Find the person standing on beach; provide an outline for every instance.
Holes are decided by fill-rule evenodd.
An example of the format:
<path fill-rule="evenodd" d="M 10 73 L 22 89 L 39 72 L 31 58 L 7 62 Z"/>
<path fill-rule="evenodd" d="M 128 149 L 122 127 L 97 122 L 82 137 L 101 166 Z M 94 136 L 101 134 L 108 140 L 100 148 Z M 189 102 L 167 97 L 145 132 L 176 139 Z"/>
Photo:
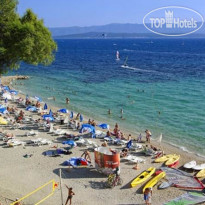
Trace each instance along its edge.
<path fill-rule="evenodd" d="M 146 205 L 151 205 L 151 195 L 152 197 L 151 189 L 150 188 L 146 188 L 144 194 L 144 198 Z"/>
<path fill-rule="evenodd" d="M 123 119 L 123 109 L 121 109 L 120 113 L 121 111 L 121 119 Z"/>
<path fill-rule="evenodd" d="M 108 110 L 108 114 L 110 115 L 111 114 L 111 110 L 109 108 Z"/>
<path fill-rule="evenodd" d="M 68 187 L 69 186 L 65 185 L 68 190 L 68 195 L 65 205 L 67 205 L 69 200 L 70 200 L 70 205 L 72 204 L 72 198 L 74 194 L 75 196 L 75 194 L 72 190 L 72 188 L 68 188 Z"/>

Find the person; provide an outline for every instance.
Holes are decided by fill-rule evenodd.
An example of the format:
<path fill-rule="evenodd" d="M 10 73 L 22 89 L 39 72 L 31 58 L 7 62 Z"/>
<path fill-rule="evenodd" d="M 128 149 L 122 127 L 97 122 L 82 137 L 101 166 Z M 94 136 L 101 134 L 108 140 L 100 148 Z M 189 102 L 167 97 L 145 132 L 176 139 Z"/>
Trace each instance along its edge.
<path fill-rule="evenodd" d="M 138 162 L 137 162 L 135 166 L 134 165 L 133 169 L 138 170 L 139 169 Z"/>
<path fill-rule="evenodd" d="M 65 205 L 67 205 L 69 200 L 70 200 L 70 205 L 72 204 L 72 198 L 74 194 L 75 196 L 75 194 L 72 190 L 72 188 L 68 188 L 68 187 L 69 186 L 65 185 L 68 190 L 68 195 Z"/>
<path fill-rule="evenodd" d="M 78 113 L 76 117 L 76 120 L 79 120 L 80 116 L 80 113 Z"/>
<path fill-rule="evenodd" d="M 144 194 L 144 198 L 146 205 L 151 205 L 151 194 L 152 196 L 150 188 L 146 188 Z"/>
<path fill-rule="evenodd" d="M 142 137 L 141 133 L 140 133 L 137 139 L 137 142 L 142 142 Z"/>
<path fill-rule="evenodd" d="M 82 152 L 84 153 L 80 156 L 83 158 L 86 160 L 87 160 L 87 162 L 91 163 L 91 161 L 90 152 L 88 151 L 84 151 L 86 152 Z"/>
<path fill-rule="evenodd" d="M 121 118 L 123 118 L 123 109 L 121 109 L 120 113 L 121 111 Z"/>
<path fill-rule="evenodd" d="M 122 158 L 127 156 L 128 154 L 128 149 L 127 148 L 123 148 L 121 152 L 120 153 L 120 157 Z"/>
<path fill-rule="evenodd" d="M 151 133 L 150 131 L 146 129 L 145 131 L 146 135 L 146 140 L 149 144 L 150 143 L 150 139 L 152 134 Z"/>
<path fill-rule="evenodd" d="M 66 99 L 66 104 L 69 104 L 70 101 L 68 97 Z"/>
<path fill-rule="evenodd" d="M 129 134 L 127 139 L 128 141 L 132 140 L 132 138 L 131 134 Z"/>
<path fill-rule="evenodd" d="M 116 136 L 119 129 L 119 127 L 117 123 L 116 122 L 115 127 L 113 131 L 114 135 Z"/>
<path fill-rule="evenodd" d="M 53 97 L 53 101 L 57 100 L 56 99 L 54 95 Z"/>
<path fill-rule="evenodd" d="M 107 147 L 108 145 L 106 141 L 105 141 L 100 145 L 103 147 Z"/>
<path fill-rule="evenodd" d="M 108 110 L 108 114 L 110 115 L 111 114 L 111 110 L 109 108 Z"/>

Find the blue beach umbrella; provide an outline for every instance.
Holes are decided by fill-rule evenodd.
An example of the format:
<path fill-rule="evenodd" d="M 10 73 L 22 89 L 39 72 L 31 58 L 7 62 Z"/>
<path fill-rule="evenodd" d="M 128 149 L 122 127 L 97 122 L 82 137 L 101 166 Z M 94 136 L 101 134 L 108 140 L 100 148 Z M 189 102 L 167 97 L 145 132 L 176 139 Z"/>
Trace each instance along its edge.
<path fill-rule="evenodd" d="M 48 108 L 46 102 L 44 105 L 44 110 L 47 110 Z"/>
<path fill-rule="evenodd" d="M 84 115 L 80 114 L 80 122 L 83 122 L 83 116 Z"/>
<path fill-rule="evenodd" d="M 37 108 L 34 106 L 29 106 L 25 108 L 27 109 L 25 110 L 30 111 L 34 111 L 32 112 L 37 111 Z"/>
<path fill-rule="evenodd" d="M 73 119 L 73 111 L 71 111 L 70 114 L 70 118 Z"/>
<path fill-rule="evenodd" d="M 81 133 L 86 132 L 92 133 L 92 138 L 95 138 L 96 137 L 95 132 L 95 127 L 89 124 L 83 124 L 79 132 Z"/>
<path fill-rule="evenodd" d="M 49 115 L 49 116 L 53 116 L 53 114 L 50 108 Z"/>
<path fill-rule="evenodd" d="M 7 86 L 3 86 L 2 89 L 8 91 L 11 89 Z"/>
<path fill-rule="evenodd" d="M 61 143 L 65 145 L 66 144 L 72 146 L 76 146 L 76 143 L 72 140 L 67 140 L 69 141 L 64 141 Z"/>
<path fill-rule="evenodd" d="M 4 114 L 7 109 L 4 107 L 2 108 L 0 108 L 0 113 L 3 113 Z"/>
<path fill-rule="evenodd" d="M 102 124 L 100 124 L 97 126 L 103 129 L 109 129 L 109 125 L 104 123 Z"/>
<path fill-rule="evenodd" d="M 127 144 L 126 146 L 128 149 L 131 148 L 132 144 L 132 140 L 130 140 Z"/>
<path fill-rule="evenodd" d="M 68 110 L 64 108 L 57 111 L 63 113 L 68 113 Z"/>
<path fill-rule="evenodd" d="M 14 90 L 12 90 L 8 91 L 12 94 L 17 95 L 18 93 L 18 91 Z"/>
<path fill-rule="evenodd" d="M 54 118 L 52 116 L 48 115 L 44 115 L 41 117 L 45 120 L 54 121 Z"/>

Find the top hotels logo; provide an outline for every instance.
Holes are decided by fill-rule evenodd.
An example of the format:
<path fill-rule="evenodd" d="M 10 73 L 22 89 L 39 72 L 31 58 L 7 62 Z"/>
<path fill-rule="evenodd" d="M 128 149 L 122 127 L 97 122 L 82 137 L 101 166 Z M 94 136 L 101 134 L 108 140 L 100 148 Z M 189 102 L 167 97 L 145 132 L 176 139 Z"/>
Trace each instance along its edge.
<path fill-rule="evenodd" d="M 189 8 L 173 6 L 168 6 L 170 7 L 163 7 L 153 10 L 144 16 L 143 23 L 146 28 L 152 32 L 160 35 L 169 36 L 182 36 L 190 34 L 195 32 L 201 28 L 203 26 L 204 20 L 201 14 L 194 10 Z"/>

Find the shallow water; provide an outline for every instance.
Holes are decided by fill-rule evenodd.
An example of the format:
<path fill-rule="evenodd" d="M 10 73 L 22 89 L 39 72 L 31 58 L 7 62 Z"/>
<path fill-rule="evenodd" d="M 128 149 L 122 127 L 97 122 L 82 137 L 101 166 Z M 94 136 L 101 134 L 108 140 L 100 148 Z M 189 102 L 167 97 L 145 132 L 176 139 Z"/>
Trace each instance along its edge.
<path fill-rule="evenodd" d="M 38 66 L 38 67 L 22 64 L 20 69 L 13 73 L 23 74 L 33 76 L 30 80 L 21 82 L 17 81 L 15 86 L 20 90 L 29 95 L 39 95 L 48 103 L 80 112 L 98 120 L 104 122 L 109 122 L 112 126 L 115 122 L 119 122 L 120 126 L 137 133 L 142 132 L 146 129 L 150 129 L 155 137 L 163 132 L 163 139 L 182 148 L 183 149 L 193 151 L 205 156 L 205 82 L 205 39 L 107 39 L 93 40 L 90 39 L 86 40 L 57 40 L 58 46 L 58 50 L 55 62 L 49 67 Z M 129 68 L 126 69 L 121 67 L 127 55 Z M 118 49 L 122 60 L 118 61 L 115 60 L 115 54 Z M 125 121 L 120 119 L 120 109 L 123 108 Z M 65 97 L 70 97 L 71 103 L 67 106 L 65 103 Z M 56 101 L 48 100 L 50 96 L 55 96 Z M 110 107 L 112 114 L 108 116 L 107 111 Z"/>

